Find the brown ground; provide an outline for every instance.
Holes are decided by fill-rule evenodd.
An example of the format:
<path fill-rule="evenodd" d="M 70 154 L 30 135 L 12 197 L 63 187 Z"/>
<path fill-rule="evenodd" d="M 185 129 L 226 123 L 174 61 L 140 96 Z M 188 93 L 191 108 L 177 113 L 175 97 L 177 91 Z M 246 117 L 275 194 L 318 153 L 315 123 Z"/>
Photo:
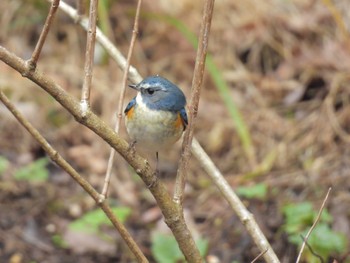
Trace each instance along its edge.
<path fill-rule="evenodd" d="M 209 49 L 215 63 L 229 87 L 234 101 L 238 106 L 251 134 L 256 158 L 247 159 L 232 120 L 210 75 L 206 72 L 195 135 L 234 188 L 262 183 L 266 184 L 269 190 L 266 198 L 245 200 L 246 205 L 254 215 L 282 262 L 295 262 L 298 251 L 288 240 L 281 227 L 285 221 L 281 209 L 286 203 L 312 202 L 317 211 L 329 186 L 333 188 L 326 207 L 333 217 L 332 229 L 350 236 L 350 147 L 350 32 L 349 2 L 345 0 L 333 0 L 335 6 L 326 5 L 327 1 L 302 0 L 286 1 L 269 0 L 265 1 L 217 1 L 212 25 Z M 0 155 L 6 157 L 10 163 L 6 171 L 0 175 L 0 262 L 130 262 L 132 257 L 125 246 L 113 229 L 105 229 L 113 238 L 114 242 L 103 242 L 95 236 L 81 237 L 68 232 L 67 224 L 96 207 L 93 202 L 69 177 L 53 164 L 47 165 L 50 173 L 48 182 L 36 184 L 25 181 L 17 181 L 12 177 L 16 170 L 46 155 L 0 103 Z M 0 86 L 57 150 L 95 186 L 101 189 L 109 151 L 108 146 L 91 132 L 78 124 L 55 102 L 35 85 L 22 77 L 4 64 L 0 62 Z M 198 33 L 201 13 L 201 1 L 149 1 L 144 2 L 139 36 L 132 62 L 142 75 L 160 74 L 175 82 L 189 95 L 195 56 L 195 51 L 183 34 L 170 24 L 145 14 L 153 13 L 174 16 L 193 32 Z M 222 262 L 251 262 L 259 252 L 234 214 L 209 180 L 197 161 L 192 158 L 185 204 L 187 217 L 193 232 L 209 240 L 209 255 L 215 256 Z M 79 97 L 83 76 L 85 33 L 61 12 L 57 16 L 40 59 L 39 68 L 69 92 Z M 113 178 L 110 196 L 112 204 L 132 207 L 132 215 L 125 224 L 151 261 L 150 238 L 152 232 L 166 232 L 160 213 L 145 187 L 133 174 L 124 161 L 118 156 L 114 166 L 119 179 Z M 0 23 L 0 44 L 24 58 L 29 58 L 40 32 L 47 9 L 46 1 L 1 0 L 0 5 Z M 98 48 L 93 82 L 92 103 L 94 111 L 112 125 L 122 74 L 114 63 Z M 108 34 L 125 55 L 128 49 L 136 1 L 115 1 L 109 8 L 111 30 Z M 172 192 L 179 150 L 178 146 L 172 152 L 160 154 L 161 177 Z M 269 164 L 247 181 L 247 176 L 263 161 Z M 52 239 L 56 234 L 69 243 L 66 247 L 55 244 Z M 345 252 L 333 255 L 341 262 L 345 261 L 350 250 L 349 246 Z M 127 91 L 127 101 L 134 95 L 133 91 Z M 123 126 L 122 135 L 127 138 Z M 268 162 L 266 156 L 272 156 Z"/>

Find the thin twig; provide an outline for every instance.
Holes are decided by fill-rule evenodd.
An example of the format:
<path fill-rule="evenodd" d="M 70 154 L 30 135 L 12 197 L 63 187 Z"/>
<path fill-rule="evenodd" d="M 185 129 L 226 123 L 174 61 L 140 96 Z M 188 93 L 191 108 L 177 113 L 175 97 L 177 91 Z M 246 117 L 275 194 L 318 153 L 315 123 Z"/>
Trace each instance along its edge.
<path fill-rule="evenodd" d="M 138 246 L 122 223 L 116 218 L 113 212 L 109 206 L 106 202 L 98 203 L 99 194 L 91 185 L 88 181 L 87 181 L 55 150 L 39 132 L 38 130 L 34 128 L 32 124 L 28 121 L 25 118 L 16 108 L 0 89 L 0 99 L 3 103 L 14 116 L 22 126 L 24 126 L 27 130 L 41 146 L 52 160 L 72 177 L 76 181 L 80 184 L 85 191 L 95 200 L 115 227 L 119 232 L 126 243 L 135 256 L 138 262 L 149 262 L 143 254 Z"/>
<path fill-rule="evenodd" d="M 306 244 L 308 239 L 311 234 L 311 233 L 316 226 L 319 221 L 323 210 L 325 206 L 327 200 L 329 196 L 330 192 L 332 188 L 330 187 L 324 199 L 317 216 L 316 219 L 305 237 L 304 241 L 302 245 L 296 261 L 296 263 L 298 263 L 300 261 L 305 245 Z"/>
<path fill-rule="evenodd" d="M 55 82 L 45 74 L 38 70 L 24 75 L 25 72 L 28 72 L 26 64 L 22 59 L 0 46 L 0 59 L 8 65 L 35 83 L 48 93 L 68 111 L 79 122 L 90 129 L 115 149 L 134 169 L 144 182 L 149 188 L 164 216 L 165 220 L 175 237 L 183 254 L 188 262 L 201 262 L 201 257 L 198 249 L 195 244 L 194 240 L 186 224 L 182 211 L 173 201 L 166 188 L 157 177 L 154 171 L 146 160 L 138 154 L 129 150 L 129 144 L 124 140 L 96 115 L 89 109 L 87 111 L 85 115 L 82 114 L 80 105 L 73 96 L 69 94 Z"/>
<path fill-rule="evenodd" d="M 321 263 L 324 263 L 324 259 L 312 249 L 312 248 L 305 239 L 302 235 L 300 235 L 302 239 L 305 243 L 307 247 L 310 251 L 312 255 L 313 255 L 319 259 Z"/>
<path fill-rule="evenodd" d="M 232 209 L 239 217 L 242 223 L 244 224 L 255 243 L 262 252 L 268 249 L 268 252 L 264 254 L 264 259 L 268 262 L 280 262 L 269 243 L 254 219 L 234 192 L 218 169 L 204 150 L 195 139 L 192 143 L 192 150 L 194 155 L 204 168 L 221 193 L 230 205 Z M 105 35 L 97 28 L 97 32 L 96 39 L 106 50 L 109 55 L 114 59 L 119 67 L 124 70 L 126 64 L 126 60 L 121 53 Z M 128 79 L 134 83 L 141 82 L 142 78 L 135 67 L 130 66 Z M 78 16 L 74 9 L 65 3 L 61 1 L 60 9 L 70 16 L 74 21 Z M 86 18 L 82 18 L 79 23 L 86 31 L 88 27 L 88 22 Z"/>
<path fill-rule="evenodd" d="M 48 33 L 53 20 L 55 14 L 59 5 L 60 0 L 54 0 L 51 2 L 51 6 L 47 17 L 43 28 L 38 41 L 30 59 L 27 61 L 29 70 L 35 70 L 37 63 L 38 60 L 40 55 Z"/>
<path fill-rule="evenodd" d="M 182 153 L 178 168 L 173 199 L 176 204 L 182 205 L 187 172 L 188 163 L 191 156 L 191 147 L 195 124 L 195 120 L 197 115 L 201 89 L 205 65 L 205 61 L 206 57 L 209 39 L 210 29 L 212 18 L 214 6 L 214 0 L 206 0 L 204 4 L 201 27 L 199 35 L 197 55 L 192 84 L 192 87 L 190 103 L 188 108 L 189 110 L 189 124 L 185 133 L 182 146 Z"/>
<path fill-rule="evenodd" d="M 119 67 L 123 70 L 125 70 L 126 63 L 126 59 L 123 55 L 98 27 L 96 29 L 96 40 L 104 47 L 107 52 L 115 61 Z M 61 1 L 59 8 L 68 15 L 75 21 L 76 21 L 88 32 L 89 24 L 88 19 L 79 15 L 77 11 L 66 3 Z M 134 83 L 138 83 L 142 81 L 142 77 L 134 67 L 130 65 L 128 77 L 130 81 Z M 47 0 L 48 2 L 52 2 L 52 0 Z"/>
<path fill-rule="evenodd" d="M 95 43 L 96 35 L 96 26 L 97 14 L 98 0 L 91 0 L 90 3 L 89 19 L 89 23 L 87 37 L 87 41 L 85 57 L 84 76 L 84 80 L 82 90 L 81 105 L 81 109 L 84 116 L 87 110 L 90 105 L 90 95 L 91 89 L 92 77 L 94 58 Z"/>
<path fill-rule="evenodd" d="M 264 250 L 266 251 L 262 251 L 259 253 L 260 254 L 256 256 L 253 261 L 250 262 L 253 263 L 254 263 L 268 251 L 268 249 Z"/>
<path fill-rule="evenodd" d="M 280 262 L 266 238 L 256 222 L 253 216 L 246 208 L 242 202 L 239 198 L 234 192 L 229 184 L 225 179 L 213 162 L 207 154 L 200 145 L 195 138 L 192 143 L 192 151 L 194 155 L 203 167 L 215 185 L 218 189 L 242 222 L 255 243 L 261 252 L 268 250 L 263 256 L 266 262 L 271 262 L 276 263 Z"/>
<path fill-rule="evenodd" d="M 130 66 L 130 63 L 134 46 L 137 38 L 138 32 L 138 25 L 142 0 L 138 0 L 135 18 L 134 23 L 133 32 L 128 52 L 125 69 L 124 70 L 122 86 L 120 95 L 119 100 L 117 112 L 117 119 L 115 127 L 115 130 L 118 134 L 120 125 L 122 119 L 123 107 L 123 103 L 127 84 L 128 74 Z M 103 189 L 100 198 L 101 203 L 107 196 L 108 189 L 111 177 L 113 162 L 115 154 L 115 150 L 111 147 L 111 149 L 106 172 Z"/>

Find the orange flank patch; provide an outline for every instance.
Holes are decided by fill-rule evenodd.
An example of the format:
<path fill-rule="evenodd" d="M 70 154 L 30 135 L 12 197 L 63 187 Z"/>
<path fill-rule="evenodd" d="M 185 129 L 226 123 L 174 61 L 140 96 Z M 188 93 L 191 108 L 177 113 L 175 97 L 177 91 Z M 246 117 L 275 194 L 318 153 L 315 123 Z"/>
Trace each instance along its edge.
<path fill-rule="evenodd" d="M 134 108 L 136 107 L 132 106 L 126 113 L 126 115 L 128 119 L 132 118 L 134 113 Z"/>
<path fill-rule="evenodd" d="M 175 122 L 175 126 L 177 129 L 182 128 L 184 129 L 185 125 L 185 123 L 180 114 L 179 112 L 177 115 L 177 118 Z"/>

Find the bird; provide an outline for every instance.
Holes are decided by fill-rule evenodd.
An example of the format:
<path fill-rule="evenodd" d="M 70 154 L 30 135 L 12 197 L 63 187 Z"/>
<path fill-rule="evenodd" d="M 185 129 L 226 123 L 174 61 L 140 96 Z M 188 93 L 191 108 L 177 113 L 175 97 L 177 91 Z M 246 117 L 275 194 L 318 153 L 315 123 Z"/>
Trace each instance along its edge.
<path fill-rule="evenodd" d="M 156 172 L 158 172 L 158 151 L 168 149 L 180 139 L 188 124 L 188 119 L 185 107 L 186 105 L 186 98 L 181 89 L 170 81 L 158 75 L 147 77 L 137 84 L 128 85 L 129 87 L 137 91 L 137 95 L 129 102 L 124 111 L 125 117 L 125 124 L 127 132 L 132 141 L 132 145 L 135 145 L 150 152 L 156 152 Z"/>

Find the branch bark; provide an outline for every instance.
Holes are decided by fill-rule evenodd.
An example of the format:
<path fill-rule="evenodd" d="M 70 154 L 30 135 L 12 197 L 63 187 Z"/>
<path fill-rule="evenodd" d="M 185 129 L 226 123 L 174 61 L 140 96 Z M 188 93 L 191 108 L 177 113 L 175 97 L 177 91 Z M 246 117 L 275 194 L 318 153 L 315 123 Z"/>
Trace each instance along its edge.
<path fill-rule="evenodd" d="M 51 6 L 43 28 L 38 41 L 30 59 L 28 61 L 28 68 L 29 70 L 33 70 L 36 68 L 37 62 L 41 53 L 42 48 L 44 44 L 51 25 L 56 12 L 60 2 L 60 0 L 54 0 L 51 2 Z"/>
<path fill-rule="evenodd" d="M 118 104 L 117 115 L 117 119 L 115 127 L 115 130 L 118 134 L 120 125 L 122 118 L 123 108 L 123 104 L 127 83 L 127 81 L 133 49 L 135 44 L 138 32 L 138 23 L 140 15 L 140 11 L 142 2 L 142 0 L 138 0 L 135 18 L 134 23 L 133 32 L 128 52 L 126 64 L 124 71 L 122 85 Z M 105 177 L 103 189 L 101 195 L 100 201 L 102 202 L 107 196 L 109 184 L 110 183 L 113 164 L 115 153 L 115 149 L 111 148 L 110 154 L 108 162 L 107 169 Z"/>
<path fill-rule="evenodd" d="M 234 192 L 231 187 L 220 172 L 213 162 L 200 145 L 197 140 L 194 139 L 192 145 L 193 154 L 197 159 L 203 167 L 215 185 L 229 204 L 234 212 L 237 214 L 240 220 L 244 225 L 252 239 L 259 249 L 263 254 L 264 259 L 268 262 L 273 263 L 278 263 L 280 262 L 266 238 L 256 222 L 253 215 L 248 211 L 242 202 L 239 198 Z"/>
<path fill-rule="evenodd" d="M 209 38 L 210 29 L 214 5 L 214 0 L 205 0 L 201 26 L 199 37 L 197 53 L 193 79 L 192 84 L 192 89 L 190 102 L 189 109 L 189 123 L 186 132 L 185 131 L 182 147 L 182 153 L 177 173 L 174 195 L 174 202 L 182 206 L 184 190 L 186 181 L 187 169 L 190 157 L 191 157 L 191 147 L 195 124 L 195 120 L 197 115 L 200 96 L 200 94 L 205 66 L 205 61 L 206 57 Z"/>
<path fill-rule="evenodd" d="M 95 44 L 96 34 L 96 26 L 97 14 L 98 0 L 90 0 L 89 23 L 89 28 L 87 32 L 87 40 L 85 57 L 84 76 L 84 80 L 82 89 L 81 104 L 81 109 L 83 114 L 85 114 L 87 109 L 90 104 L 90 96 L 92 80 L 93 67 L 94 57 Z"/>

